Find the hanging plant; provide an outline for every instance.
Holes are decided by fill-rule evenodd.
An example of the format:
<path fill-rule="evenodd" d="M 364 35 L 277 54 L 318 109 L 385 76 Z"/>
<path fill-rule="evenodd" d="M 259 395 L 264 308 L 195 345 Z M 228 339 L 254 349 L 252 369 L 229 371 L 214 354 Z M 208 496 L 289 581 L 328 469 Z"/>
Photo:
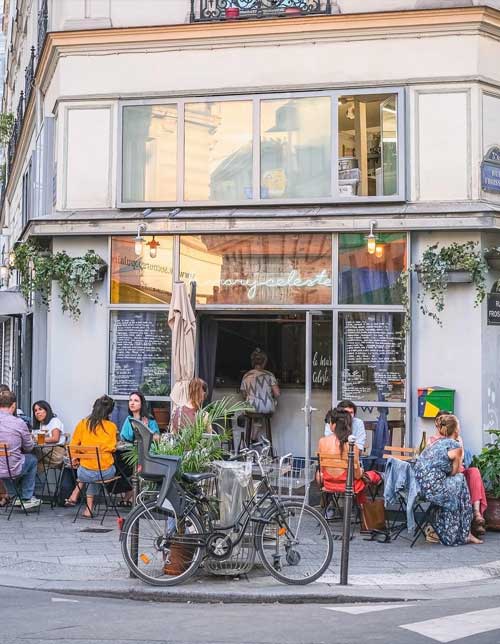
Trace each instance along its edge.
<path fill-rule="evenodd" d="M 51 299 L 52 285 L 53 280 L 57 283 L 63 312 L 68 312 L 73 319 L 78 319 L 81 313 L 79 306 L 82 294 L 95 303 L 99 301 L 94 285 L 103 278 L 107 263 L 91 249 L 82 257 L 71 257 L 64 251 L 53 254 L 36 241 L 28 241 L 15 247 L 13 261 L 11 267 L 17 269 L 20 274 L 20 289 L 27 302 L 32 293 L 37 293 L 40 297 L 42 303 L 49 307 Z"/>
<path fill-rule="evenodd" d="M 439 248 L 437 243 L 427 248 L 423 253 L 420 264 L 410 266 L 408 270 L 402 273 L 398 281 L 400 287 L 405 295 L 402 302 L 405 307 L 405 321 L 404 328 L 405 332 L 409 330 L 411 322 L 410 315 L 410 305 L 407 287 L 411 273 L 416 273 L 421 286 L 421 291 L 416 295 L 420 310 L 423 314 L 432 318 L 442 327 L 442 321 L 439 314 L 444 310 L 447 287 L 449 282 L 470 282 L 474 284 L 476 293 L 474 303 L 475 307 L 479 306 L 486 296 L 486 283 L 487 265 L 482 252 L 478 247 L 477 243 L 471 241 L 459 244 L 455 242 L 449 245 Z M 464 273 L 457 276 L 458 272 Z"/>

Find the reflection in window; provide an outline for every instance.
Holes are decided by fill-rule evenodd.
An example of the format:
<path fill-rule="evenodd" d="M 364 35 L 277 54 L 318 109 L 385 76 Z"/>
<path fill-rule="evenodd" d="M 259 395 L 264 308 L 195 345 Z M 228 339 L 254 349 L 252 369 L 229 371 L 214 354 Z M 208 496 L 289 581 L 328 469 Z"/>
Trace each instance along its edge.
<path fill-rule="evenodd" d="M 339 304 L 374 304 L 387 305 L 402 304 L 402 289 L 398 282 L 400 275 L 406 268 L 406 234 L 377 233 L 377 254 L 370 255 L 367 251 L 366 235 L 359 233 L 344 233 L 339 236 Z"/>
<path fill-rule="evenodd" d="M 256 235 L 223 235 L 181 236 L 180 257 L 181 278 L 189 285 L 191 281 L 196 281 L 197 303 L 204 304 L 327 304 L 331 302 L 331 235 L 316 234 L 284 235 L 275 234 L 258 236 Z"/>
<path fill-rule="evenodd" d="M 402 331 L 404 313 L 373 313 L 359 312 L 341 313 L 339 315 L 339 353 L 338 398 L 359 401 L 404 402 L 405 398 L 406 369 L 405 364 L 405 337 Z"/>
<path fill-rule="evenodd" d="M 396 95 L 356 95 L 340 97 L 338 105 L 339 149 L 339 192 L 341 196 L 387 196 L 397 194 L 397 102 Z"/>
<path fill-rule="evenodd" d="M 261 102 L 261 197 L 265 199 L 316 197 L 324 197 L 330 195 L 331 189 L 331 102 L 329 97 L 310 97 L 297 99 L 277 100 L 265 100 Z"/>
<path fill-rule="evenodd" d="M 122 202 L 149 202 L 176 201 L 177 135 L 177 107 L 173 105 L 146 105 L 144 106 L 128 106 L 123 109 L 123 155 L 122 178 Z"/>
<path fill-rule="evenodd" d="M 172 286 L 173 258 L 173 244 L 172 237 L 167 236 L 151 237 L 144 237 L 143 249 L 140 258 L 135 253 L 134 237 L 120 236 L 112 238 L 111 257 L 111 287 L 110 300 L 112 304 L 168 304 L 171 298 Z M 151 257 L 151 243 L 155 244 L 156 257 Z"/>
<path fill-rule="evenodd" d="M 248 101 L 222 102 L 194 103 L 185 105 L 185 199 L 205 201 L 209 200 L 218 201 L 252 199 L 252 103 Z"/>

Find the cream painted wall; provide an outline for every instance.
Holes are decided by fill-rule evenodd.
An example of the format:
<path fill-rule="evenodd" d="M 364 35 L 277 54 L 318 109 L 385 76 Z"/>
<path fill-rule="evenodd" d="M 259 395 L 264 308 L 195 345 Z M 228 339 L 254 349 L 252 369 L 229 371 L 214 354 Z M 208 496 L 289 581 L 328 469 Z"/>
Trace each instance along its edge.
<path fill-rule="evenodd" d="M 94 104 L 90 105 L 65 106 L 64 118 L 58 120 L 59 125 L 64 127 L 63 136 L 57 137 L 63 150 L 59 150 L 58 158 L 62 159 L 62 164 L 59 164 L 58 181 L 60 188 L 58 192 L 58 204 L 62 209 L 112 207 L 113 197 L 113 188 L 112 183 L 114 158 L 113 149 L 113 106 L 109 104 Z"/>
<path fill-rule="evenodd" d="M 50 403 L 61 418 L 69 431 L 73 430 L 79 419 L 91 412 L 93 401 L 107 390 L 106 376 L 107 358 L 107 279 L 99 287 L 100 303 L 96 305 L 86 298 L 82 298 L 80 307 L 82 312 L 79 321 L 74 321 L 67 314 L 63 314 L 58 299 L 57 288 L 54 284 L 51 307 L 47 321 L 48 362 L 47 367 L 47 396 Z M 80 256 L 91 248 L 108 261 L 107 237 L 74 238 L 61 237 L 53 239 L 53 252 L 64 250 L 71 256 Z"/>
<path fill-rule="evenodd" d="M 462 433 L 466 447 L 475 452 L 479 451 L 482 445 L 483 409 L 482 366 L 482 351 L 484 330 L 483 307 L 474 308 L 474 290 L 471 284 L 455 284 L 448 287 L 445 308 L 441 316 L 444 325 L 440 327 L 430 318 L 424 317 L 415 304 L 412 316 L 412 404 L 414 445 L 419 445 L 422 430 L 433 433 L 433 420 L 418 418 L 417 388 L 427 386 L 440 386 L 456 389 L 455 411 L 461 421 Z M 453 241 L 462 242 L 471 240 L 480 242 L 479 234 L 471 232 L 452 234 L 448 231 L 437 233 L 412 233 L 412 261 L 418 263 L 424 250 L 433 243 L 448 244 Z M 413 285 L 414 297 L 419 286 L 415 277 Z"/>
<path fill-rule="evenodd" d="M 468 91 L 436 91 L 430 92 L 417 92 L 416 101 L 416 146 L 415 155 L 416 174 L 416 199 L 427 200 L 463 200 L 471 197 L 470 172 L 470 97 Z"/>

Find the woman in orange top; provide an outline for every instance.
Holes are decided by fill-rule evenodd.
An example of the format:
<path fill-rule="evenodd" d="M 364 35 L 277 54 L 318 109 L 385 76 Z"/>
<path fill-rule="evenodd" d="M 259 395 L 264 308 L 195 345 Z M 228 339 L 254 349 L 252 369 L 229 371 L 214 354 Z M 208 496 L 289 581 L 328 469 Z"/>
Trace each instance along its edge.
<path fill-rule="evenodd" d="M 97 447 L 99 451 L 99 462 L 95 454 L 82 456 L 78 459 L 78 463 L 73 463 L 74 466 L 78 465 L 77 476 L 79 482 L 64 505 L 68 507 L 76 505 L 82 487 L 81 483 L 88 483 L 87 494 L 87 507 L 82 516 L 92 519 L 93 513 L 94 497 L 100 487 L 95 482 L 101 480 L 101 474 L 104 481 L 115 475 L 114 459 L 113 454 L 116 448 L 118 430 L 116 425 L 108 419 L 114 408 L 114 400 L 106 395 L 96 400 L 93 406 L 92 413 L 77 424 L 70 443 L 70 447 Z"/>

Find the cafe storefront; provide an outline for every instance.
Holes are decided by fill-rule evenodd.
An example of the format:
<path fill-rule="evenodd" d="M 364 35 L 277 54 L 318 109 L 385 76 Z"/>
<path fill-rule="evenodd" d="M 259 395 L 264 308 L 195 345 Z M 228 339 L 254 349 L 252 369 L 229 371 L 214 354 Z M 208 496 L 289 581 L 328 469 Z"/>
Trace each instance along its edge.
<path fill-rule="evenodd" d="M 238 234 L 210 234 L 145 237 L 141 256 L 137 256 L 133 237 L 110 237 L 109 342 L 108 393 L 118 400 L 116 421 L 125 415 L 128 392 L 138 388 L 145 392 L 161 425 L 168 426 L 171 373 L 171 341 L 167 318 L 174 277 L 185 282 L 197 310 L 197 372 L 208 384 L 211 398 L 239 394 L 242 375 L 250 368 L 250 355 L 257 346 L 269 356 L 267 368 L 275 374 L 282 391 L 272 422 L 273 442 L 277 453 L 291 452 L 302 457 L 310 447 L 313 452 L 324 427 L 325 412 L 342 397 L 355 401 L 368 430 L 368 452 L 376 425 L 381 417 L 387 420 L 394 445 L 408 441 L 406 427 L 408 415 L 407 351 L 404 330 L 403 290 L 398 279 L 408 264 L 409 245 L 407 233 L 379 233 L 377 254 L 368 254 L 365 233 L 302 233 Z"/>

